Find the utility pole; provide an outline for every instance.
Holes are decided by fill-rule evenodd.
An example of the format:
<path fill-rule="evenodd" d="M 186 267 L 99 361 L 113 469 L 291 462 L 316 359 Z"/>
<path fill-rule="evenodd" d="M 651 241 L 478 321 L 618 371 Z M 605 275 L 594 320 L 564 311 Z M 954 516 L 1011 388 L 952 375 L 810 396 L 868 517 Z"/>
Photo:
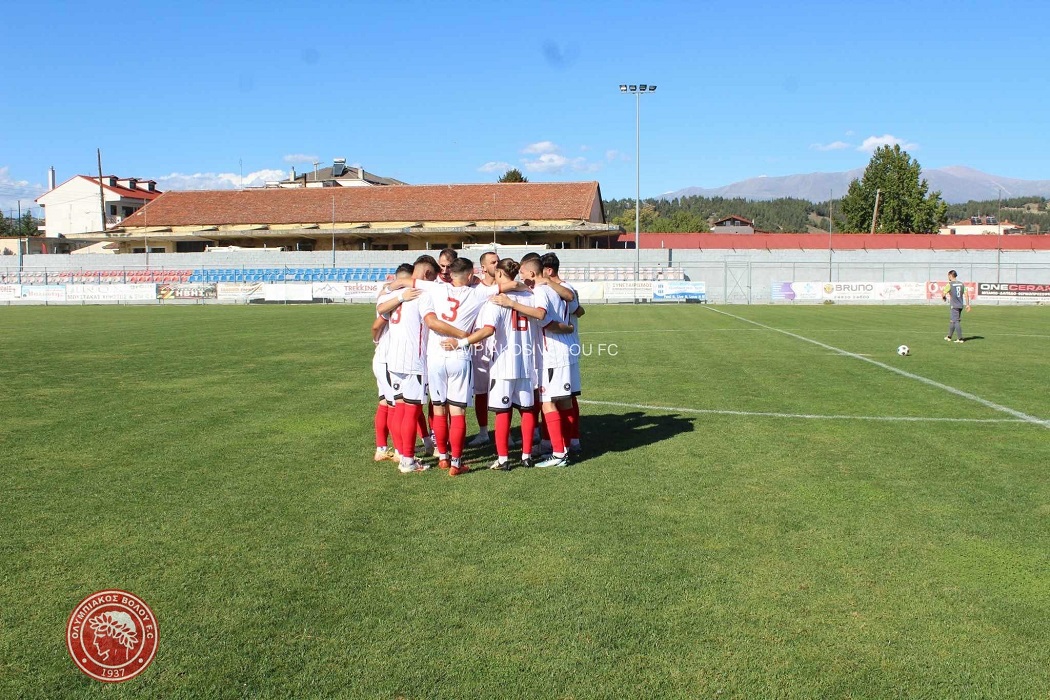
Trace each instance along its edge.
<path fill-rule="evenodd" d="M 873 213 L 871 228 L 871 234 L 875 234 L 876 230 L 877 218 L 881 193 L 881 189 L 877 189 L 875 203 Z"/>
<path fill-rule="evenodd" d="M 101 159 L 101 153 L 100 148 L 97 151 L 99 187 L 100 202 L 101 224 L 100 232 L 104 232 L 106 229 L 106 219 L 105 198 L 103 184 L 103 179 Z"/>

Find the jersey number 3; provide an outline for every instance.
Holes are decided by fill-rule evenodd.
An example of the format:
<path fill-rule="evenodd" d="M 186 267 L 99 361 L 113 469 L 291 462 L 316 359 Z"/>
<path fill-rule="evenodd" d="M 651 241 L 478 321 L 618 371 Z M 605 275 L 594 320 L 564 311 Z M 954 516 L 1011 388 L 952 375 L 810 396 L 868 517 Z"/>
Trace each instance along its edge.
<path fill-rule="evenodd" d="M 461 302 L 460 300 L 447 297 L 450 307 L 448 315 L 444 313 L 439 317 L 446 322 L 452 322 L 456 320 L 459 306 L 460 306 Z"/>

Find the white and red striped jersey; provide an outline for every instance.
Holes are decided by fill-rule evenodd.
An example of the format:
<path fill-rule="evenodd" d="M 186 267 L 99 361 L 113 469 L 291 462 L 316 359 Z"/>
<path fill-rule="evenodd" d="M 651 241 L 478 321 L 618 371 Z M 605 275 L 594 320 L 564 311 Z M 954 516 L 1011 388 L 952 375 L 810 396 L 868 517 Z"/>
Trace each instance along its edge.
<path fill-rule="evenodd" d="M 534 289 L 535 298 L 534 306 L 547 309 L 541 332 L 541 368 L 568 366 L 572 363 L 570 348 L 571 340 L 571 334 L 565 333 L 556 333 L 548 329 L 548 324 L 555 322 L 568 323 L 567 310 L 567 304 L 549 285 L 537 285 Z"/>
<path fill-rule="evenodd" d="M 535 324 L 534 320 L 511 309 L 490 303 L 484 306 L 478 318 L 478 326 L 491 326 L 494 330 L 493 353 L 489 370 L 491 378 L 504 380 L 533 378 L 534 367 L 532 360 L 532 328 Z M 506 296 L 523 305 L 531 305 L 533 295 L 523 292 L 508 292 Z"/>
<path fill-rule="evenodd" d="M 475 287 L 467 286 L 458 287 L 451 285 L 438 285 L 428 288 L 428 292 L 419 298 L 421 315 L 424 319 L 430 314 L 434 314 L 438 319 L 464 332 L 469 335 L 475 327 L 475 323 L 481 310 L 498 291 L 498 286 L 487 287 L 480 285 Z M 451 351 L 444 350 L 440 344 L 446 337 L 434 332 L 430 332 L 426 353 L 433 356 L 458 355 L 465 357 L 469 355 L 469 349 L 459 349 Z"/>
<path fill-rule="evenodd" d="M 578 364 L 582 347 L 579 334 L 579 319 L 573 315 L 580 307 L 578 291 L 571 284 L 564 282 L 558 283 L 573 292 L 573 300 L 566 303 L 566 312 L 567 322 L 572 324 L 574 328 L 569 342 L 570 346 L 570 358 L 572 364 Z"/>
<path fill-rule="evenodd" d="M 388 350 L 390 345 L 389 323 L 387 323 L 380 332 L 380 336 L 378 341 L 374 341 L 375 345 L 375 349 L 374 358 L 385 365 Z M 382 303 L 396 296 L 396 293 L 384 293 L 379 296 L 377 300 L 377 306 Z M 377 310 L 376 315 L 377 318 L 381 316 Z"/>
<path fill-rule="evenodd" d="M 390 336 L 386 354 L 386 360 L 389 371 L 401 374 L 422 374 L 425 370 L 423 354 L 427 330 L 422 321 L 419 298 L 402 303 L 385 317 L 389 319 L 386 335 Z M 380 298 L 380 303 L 392 297 L 386 295 Z"/>

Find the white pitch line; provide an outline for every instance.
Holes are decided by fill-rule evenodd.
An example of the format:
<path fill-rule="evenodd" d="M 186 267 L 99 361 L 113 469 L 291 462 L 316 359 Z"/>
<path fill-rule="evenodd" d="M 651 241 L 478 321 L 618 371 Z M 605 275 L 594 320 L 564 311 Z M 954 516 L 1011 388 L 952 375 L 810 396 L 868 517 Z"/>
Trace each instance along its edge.
<path fill-rule="evenodd" d="M 789 331 L 783 330 L 723 311 L 709 307 L 704 307 L 713 312 L 719 314 L 800 340 L 832 351 L 848 357 L 852 357 L 933 387 L 946 391 L 957 396 L 974 401 L 988 408 L 1011 415 L 1023 421 L 1050 429 L 1050 421 L 1041 419 L 996 403 L 975 395 L 922 376 L 917 375 L 859 354 L 853 353 Z"/>
<path fill-rule="evenodd" d="M 765 329 L 761 328 L 662 328 L 643 330 L 638 329 L 597 331 L 580 330 L 581 335 L 607 335 L 659 333 L 699 333 L 742 332 L 758 332 Z M 890 334 L 899 335 L 910 334 L 925 335 L 929 334 L 929 328 L 917 329 L 866 329 L 853 328 L 849 329 L 820 329 L 821 333 L 878 334 Z M 995 337 L 1012 337 L 1050 339 L 1050 335 L 1010 333 L 995 332 Z"/>
<path fill-rule="evenodd" d="M 761 417 L 814 420 L 844 420 L 898 422 L 982 423 L 1026 423 L 1021 419 L 990 419 L 943 417 L 837 415 L 779 413 L 781 412 L 759 412 L 717 409 L 700 409 L 684 407 L 673 407 L 579 399 L 579 404 L 595 405 L 665 412 L 679 412 L 710 415 L 725 415 L 749 417 Z"/>

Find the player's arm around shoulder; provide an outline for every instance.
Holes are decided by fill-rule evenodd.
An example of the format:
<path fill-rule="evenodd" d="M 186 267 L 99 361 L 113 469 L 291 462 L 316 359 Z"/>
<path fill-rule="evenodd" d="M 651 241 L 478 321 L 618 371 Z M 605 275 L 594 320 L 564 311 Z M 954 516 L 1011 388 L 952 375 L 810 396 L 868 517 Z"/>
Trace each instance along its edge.
<path fill-rule="evenodd" d="M 384 315 L 388 315 L 403 303 L 417 298 L 423 293 L 421 289 L 407 288 L 399 291 L 384 301 L 377 302 L 377 313 Z"/>

